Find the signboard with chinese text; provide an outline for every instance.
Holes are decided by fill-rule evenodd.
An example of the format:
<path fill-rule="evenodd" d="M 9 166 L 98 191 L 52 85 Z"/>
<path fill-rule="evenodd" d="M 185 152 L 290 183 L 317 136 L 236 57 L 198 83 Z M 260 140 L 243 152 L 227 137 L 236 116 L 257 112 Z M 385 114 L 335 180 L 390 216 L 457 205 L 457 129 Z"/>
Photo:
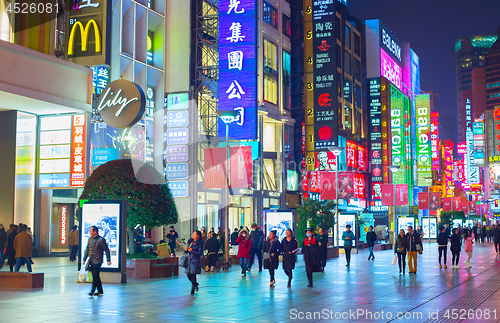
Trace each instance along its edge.
<path fill-rule="evenodd" d="M 357 152 L 357 144 L 354 142 L 347 140 L 346 145 L 346 152 L 347 166 L 353 168 L 357 168 L 358 157 Z"/>
<path fill-rule="evenodd" d="M 430 186 L 432 183 L 425 178 L 432 178 L 431 149 L 431 127 L 430 104 L 430 94 L 423 94 L 421 95 L 417 95 L 415 99 L 416 103 L 416 135 L 417 143 L 416 141 L 417 157 L 417 186 Z"/>
<path fill-rule="evenodd" d="M 95 66 L 90 67 L 93 71 L 93 79 L 92 83 L 93 93 L 100 95 L 102 92 L 104 88 L 106 88 L 109 83 L 110 71 L 110 70 L 109 66 L 103 65 L 99 65 Z"/>
<path fill-rule="evenodd" d="M 484 165 L 485 163 L 485 152 L 484 148 L 485 146 L 484 125 L 484 121 L 482 120 L 476 120 L 473 124 L 473 129 L 474 151 L 474 161 L 476 165 Z"/>
<path fill-rule="evenodd" d="M 398 89 L 403 90 L 402 83 L 402 75 L 403 77 L 402 67 L 395 62 L 382 48 L 381 50 L 381 76 L 386 78 L 398 88 Z"/>
<path fill-rule="evenodd" d="M 369 79 L 369 97 L 368 101 L 369 107 L 369 122 L 370 144 L 369 161 L 371 164 L 371 177 L 372 182 L 382 182 L 383 178 L 382 173 L 383 161 L 382 138 L 382 124 L 381 83 L 379 78 Z"/>
<path fill-rule="evenodd" d="M 186 181 L 171 181 L 173 182 L 168 182 L 167 184 L 173 197 L 188 197 L 188 182 Z"/>
<path fill-rule="evenodd" d="M 440 165 L 439 146 L 439 112 L 431 112 L 431 150 L 432 166 L 432 170 L 439 170 Z"/>
<path fill-rule="evenodd" d="M 71 183 L 69 184 L 73 187 L 83 187 L 85 183 L 86 175 L 86 170 L 87 166 L 86 161 L 86 119 L 85 115 L 74 115 L 73 118 L 72 136 L 71 157 L 71 168 L 70 177 Z"/>

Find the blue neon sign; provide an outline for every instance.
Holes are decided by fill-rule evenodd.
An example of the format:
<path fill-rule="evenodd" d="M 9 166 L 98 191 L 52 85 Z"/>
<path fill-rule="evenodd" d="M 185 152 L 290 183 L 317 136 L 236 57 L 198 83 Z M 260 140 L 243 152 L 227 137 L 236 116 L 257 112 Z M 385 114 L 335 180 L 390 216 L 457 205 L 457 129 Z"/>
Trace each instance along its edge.
<path fill-rule="evenodd" d="M 219 33 L 219 110 L 237 110 L 240 114 L 229 127 L 229 136 L 234 139 L 241 140 L 249 140 L 256 139 L 257 131 L 257 64 L 256 23 L 257 11 L 256 0 L 219 0 L 219 18 L 220 22 Z M 219 137 L 225 137 L 225 124 L 219 120 Z"/>

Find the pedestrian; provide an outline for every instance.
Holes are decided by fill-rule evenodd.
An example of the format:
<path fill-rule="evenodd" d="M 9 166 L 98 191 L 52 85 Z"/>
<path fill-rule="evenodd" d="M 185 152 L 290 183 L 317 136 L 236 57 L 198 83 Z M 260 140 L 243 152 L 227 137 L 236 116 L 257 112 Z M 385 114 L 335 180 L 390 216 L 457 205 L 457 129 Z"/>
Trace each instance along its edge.
<path fill-rule="evenodd" d="M 3 226 L 4 225 L 0 223 L 0 269 L 3 267 L 4 263 L 4 254 L 5 246 L 7 242 L 7 234 Z"/>
<path fill-rule="evenodd" d="M 396 238 L 396 240 L 394 246 L 394 252 L 398 259 L 399 272 L 401 275 L 401 273 L 405 274 L 406 260 L 406 255 L 408 248 L 408 241 L 405 236 L 405 230 L 401 229 L 399 234 Z"/>
<path fill-rule="evenodd" d="M 423 230 L 421 226 L 418 226 L 416 231 L 418 235 L 419 235 L 421 240 L 423 239 L 424 234 Z"/>
<path fill-rule="evenodd" d="M 250 238 L 251 242 L 250 259 L 248 265 L 248 269 L 249 273 L 254 261 L 255 256 L 257 256 L 259 264 L 259 272 L 262 272 L 263 257 L 262 252 L 264 236 L 262 230 L 258 227 L 256 223 L 251 223 L 251 229 Z"/>
<path fill-rule="evenodd" d="M 195 291 L 199 291 L 199 284 L 197 281 L 196 275 L 201 273 L 201 256 L 203 252 L 204 244 L 201 235 L 200 231 L 197 230 L 193 232 L 192 237 L 188 240 L 188 244 L 185 248 L 185 253 L 187 254 L 188 262 L 188 267 L 184 268 L 189 280 L 192 284 L 191 289 L 191 295 L 194 295 Z"/>
<path fill-rule="evenodd" d="M 474 235 L 474 233 L 472 233 L 472 237 L 469 233 L 470 232 L 466 232 L 464 235 L 464 250 L 467 254 L 468 258 L 467 261 L 464 262 L 468 268 L 472 268 L 471 264 L 470 263 L 471 257 L 472 259 L 473 248 L 472 246 L 474 242 L 472 241 L 476 238 L 477 239 Z"/>
<path fill-rule="evenodd" d="M 6 231 L 6 237 L 5 252 L 3 255 L 3 259 L 8 259 L 8 249 L 9 251 L 8 245 L 9 247 L 8 241 L 9 241 L 8 239 L 13 230 L 12 230 L 15 225 L 16 224 L 10 224 L 9 228 L 10 229 Z M 3 253 L 3 250 L 2 251 Z"/>
<path fill-rule="evenodd" d="M 244 229 L 239 232 L 239 235 L 236 241 L 238 244 L 238 250 L 237 257 L 239 260 L 242 271 L 242 276 L 246 276 L 247 267 L 248 261 L 250 257 L 251 242 L 250 237 L 247 231 Z"/>
<path fill-rule="evenodd" d="M 219 244 L 223 249 L 225 254 L 225 234 L 222 228 L 220 227 L 219 227 L 217 235 L 219 243 Z"/>
<path fill-rule="evenodd" d="M 33 244 L 32 237 L 27 232 L 28 225 L 22 224 L 18 231 L 20 231 L 16 236 L 13 242 L 13 246 L 15 251 L 15 257 L 16 261 L 15 272 L 19 272 L 21 265 L 26 264 L 28 272 L 32 272 L 31 261 L 31 257 L 33 248 Z"/>
<path fill-rule="evenodd" d="M 447 250 L 448 238 L 449 238 L 445 231 L 445 227 L 440 227 L 439 229 L 440 233 L 439 233 L 437 238 L 439 257 L 439 268 L 442 268 L 441 260 L 443 255 L 444 255 L 444 267 L 446 270 L 447 266 Z"/>
<path fill-rule="evenodd" d="M 368 260 L 374 260 L 374 252 L 373 254 L 374 245 L 377 240 L 377 234 L 373 231 L 374 227 L 370 225 L 369 228 L 369 232 L 367 232 L 366 237 L 366 242 L 368 246 L 369 252 Z"/>
<path fill-rule="evenodd" d="M 78 250 L 79 244 L 79 233 L 78 226 L 74 225 L 69 233 L 69 244 L 71 249 L 70 256 L 70 261 L 75 261 Z"/>
<path fill-rule="evenodd" d="M 14 247 L 14 242 L 16 235 L 17 237 L 18 226 L 14 224 L 10 227 L 10 233 L 8 237 L 8 244 L 7 248 L 8 260 L 7 264 L 10 266 L 10 270 L 12 273 L 16 264 L 16 253 Z"/>
<path fill-rule="evenodd" d="M 178 238 L 178 234 L 175 230 L 175 228 L 174 226 L 170 226 L 170 231 L 167 235 L 166 238 L 168 242 L 170 248 L 174 257 L 176 256 L 175 249 L 176 251 L 178 244 L 179 246 Z"/>
<path fill-rule="evenodd" d="M 213 273 L 215 270 L 218 252 L 220 248 L 220 246 L 216 236 L 215 233 L 209 233 L 209 237 L 205 245 L 208 253 L 207 264 L 205 269 L 208 273 L 209 269 Z"/>
<path fill-rule="evenodd" d="M 172 253 L 170 247 L 166 241 L 164 240 L 160 240 L 158 245 L 157 246 L 157 257 L 160 258 L 170 258 Z"/>
<path fill-rule="evenodd" d="M 445 233 L 446 233 L 448 237 L 451 237 L 452 231 L 451 233 L 450 225 L 448 224 L 446 224 L 444 225 L 445 229 Z"/>
<path fill-rule="evenodd" d="M 316 240 L 313 236 L 313 228 L 308 228 L 306 232 L 306 237 L 303 241 L 303 245 L 302 252 L 304 256 L 305 267 L 309 284 L 306 286 L 312 288 L 313 286 L 313 272 L 321 272 L 321 269 L 319 265 L 319 247 Z"/>
<path fill-rule="evenodd" d="M 492 235 L 493 241 L 495 248 L 495 252 L 498 254 L 500 254 L 500 225 L 498 225 L 493 229 L 492 230 Z"/>
<path fill-rule="evenodd" d="M 106 253 L 107 263 L 108 266 L 111 266 L 111 254 L 107 243 L 105 239 L 99 235 L 99 229 L 95 226 L 91 226 L 89 231 L 90 233 L 90 237 L 88 241 L 83 260 L 83 264 L 85 264 L 88 257 L 88 267 L 92 274 L 93 279 L 91 292 L 88 294 L 91 296 L 98 296 L 103 295 L 103 290 L 102 283 L 100 277 L 100 272 L 102 267 L 103 261 L 103 254 Z"/>
<path fill-rule="evenodd" d="M 482 225 L 481 236 L 481 243 L 484 243 L 486 240 L 487 231 L 485 230 L 487 229 L 486 225 Z"/>
<path fill-rule="evenodd" d="M 459 262 L 461 247 L 462 244 L 461 239 L 459 232 L 459 229 L 454 229 L 452 235 L 450 239 L 450 250 L 452 253 L 452 268 L 455 269 L 460 269 Z"/>
<path fill-rule="evenodd" d="M 479 239 L 478 232 L 478 227 L 477 222 L 475 225 L 474 223 L 472 230 L 472 234 L 474 237 L 476 243 L 477 243 Z M 469 234 L 470 236 L 470 233 Z"/>
<path fill-rule="evenodd" d="M 293 276 L 293 269 L 295 269 L 296 255 L 299 249 L 298 241 L 293 235 L 293 231 L 290 229 L 286 229 L 286 237 L 281 241 L 282 246 L 283 256 L 283 268 L 285 273 L 288 277 L 288 282 L 287 287 L 291 287 L 291 283 Z"/>
<path fill-rule="evenodd" d="M 323 228 L 319 227 L 319 234 L 316 239 L 317 239 L 318 244 L 319 248 L 319 258 L 321 270 L 323 273 L 326 266 L 327 256 L 328 248 L 327 250 L 328 239 L 328 235 Z"/>
<path fill-rule="evenodd" d="M 410 274 L 416 274 L 417 270 L 417 257 L 420 252 L 421 254 L 423 250 L 420 235 L 414 231 L 412 226 L 408 226 L 408 232 L 406 236 L 408 243 L 408 265 Z"/>
<path fill-rule="evenodd" d="M 208 239 L 206 229 L 205 231 L 205 227 L 202 227 L 200 231 L 202 236 L 202 240 L 203 240 L 205 244 L 207 240 Z"/>
<path fill-rule="evenodd" d="M 230 237 L 231 246 L 233 247 L 233 254 L 238 254 L 238 245 L 237 240 L 239 235 L 239 231 L 236 227 Z"/>
<path fill-rule="evenodd" d="M 276 230 L 270 230 L 268 238 L 264 244 L 263 248 L 264 256 L 265 254 L 264 261 L 264 267 L 269 270 L 270 276 L 270 287 L 274 287 L 275 281 L 275 271 L 279 265 L 279 256 L 281 253 L 281 244 L 276 234 Z"/>
<path fill-rule="evenodd" d="M 486 230 L 486 238 L 488 243 L 491 243 L 491 241 L 492 227 L 489 225 L 487 225 Z"/>
<path fill-rule="evenodd" d="M 353 242 L 355 238 L 354 234 L 351 230 L 351 227 L 348 223 L 346 226 L 346 231 L 344 231 L 342 235 L 342 239 L 344 243 L 344 248 L 346 259 L 347 264 L 345 265 L 350 268 L 351 252 L 353 246 Z"/>

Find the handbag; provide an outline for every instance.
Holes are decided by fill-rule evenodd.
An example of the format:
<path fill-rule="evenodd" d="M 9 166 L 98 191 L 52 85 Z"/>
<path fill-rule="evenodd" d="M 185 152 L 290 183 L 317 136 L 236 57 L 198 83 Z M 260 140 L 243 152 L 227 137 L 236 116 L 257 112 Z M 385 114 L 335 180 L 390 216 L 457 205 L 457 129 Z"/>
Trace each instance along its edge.
<path fill-rule="evenodd" d="M 266 252 L 264 252 L 263 255 L 263 259 L 265 260 L 269 260 L 270 258 L 270 253 Z"/>
<path fill-rule="evenodd" d="M 421 255 L 422 251 L 422 246 L 419 244 L 416 245 L 416 249 Z"/>
<path fill-rule="evenodd" d="M 188 261 L 188 257 L 185 255 L 184 254 L 181 258 L 180 262 L 180 266 L 184 268 L 187 268 L 189 264 Z"/>
<path fill-rule="evenodd" d="M 393 258 L 392 265 L 396 265 L 397 261 L 397 258 L 396 254 Z"/>

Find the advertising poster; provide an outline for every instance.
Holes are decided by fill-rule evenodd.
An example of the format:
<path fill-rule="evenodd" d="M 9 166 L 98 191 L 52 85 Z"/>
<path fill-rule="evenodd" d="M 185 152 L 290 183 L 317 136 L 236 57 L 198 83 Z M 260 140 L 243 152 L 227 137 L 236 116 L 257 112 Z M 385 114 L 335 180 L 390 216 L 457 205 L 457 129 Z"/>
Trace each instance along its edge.
<path fill-rule="evenodd" d="M 356 215 L 354 214 L 339 214 L 339 226 L 338 224 L 339 231 L 337 235 L 336 235 L 338 239 L 338 246 L 344 247 L 343 246 L 344 244 L 342 238 L 341 240 L 342 235 L 346 230 L 346 226 L 349 225 L 351 226 L 351 231 L 355 234 L 355 238 L 353 242 L 353 248 L 357 248 L 357 239 L 358 239 L 356 231 Z"/>
<path fill-rule="evenodd" d="M 270 231 L 275 230 L 280 241 L 286 237 L 286 229 L 293 229 L 293 212 L 289 211 L 278 211 L 276 212 L 266 212 L 266 237 Z"/>
<path fill-rule="evenodd" d="M 360 235 L 359 240 L 362 241 L 366 242 L 366 235 L 368 231 L 369 233 L 369 227 L 371 226 L 375 227 L 374 224 L 374 214 L 372 213 L 363 213 L 360 215 L 359 226 L 359 231 Z"/>
<path fill-rule="evenodd" d="M 252 187 L 253 183 L 253 175 L 252 152 L 252 148 L 248 146 L 244 147 L 230 147 L 230 169 L 231 177 L 230 175 L 231 184 L 230 182 L 232 188 L 245 188 Z"/>
<path fill-rule="evenodd" d="M 338 185 L 339 189 L 338 198 L 341 199 L 347 199 L 354 198 L 354 173 L 348 172 L 342 172 L 344 173 L 339 173 L 339 181 Z"/>
<path fill-rule="evenodd" d="M 347 166 L 353 168 L 357 168 L 358 157 L 357 154 L 357 144 L 354 142 L 347 140 L 346 145 L 346 152 Z"/>
<path fill-rule="evenodd" d="M 448 211 L 452 211 L 451 206 L 452 208 L 451 201 L 451 197 L 443 197 L 443 211 L 447 212 Z"/>
<path fill-rule="evenodd" d="M 384 184 L 374 183 L 373 182 L 371 192 L 372 200 L 381 200 L 382 196 L 382 186 L 380 186 Z"/>
<path fill-rule="evenodd" d="M 364 199 L 365 197 L 365 181 L 364 174 L 360 173 L 354 173 L 354 191 L 355 198 L 359 198 Z"/>
<path fill-rule="evenodd" d="M 462 201 L 461 197 L 453 197 L 453 210 L 456 211 L 460 211 L 461 209 L 461 205 Z"/>
<path fill-rule="evenodd" d="M 458 219 L 454 219 L 452 220 L 453 224 L 453 228 L 458 228 L 458 226 L 462 226 L 462 220 Z"/>
<path fill-rule="evenodd" d="M 426 218 L 422 218 L 422 229 L 424 233 L 423 239 L 427 239 L 437 239 L 437 218 L 431 217 L 424 217 Z"/>
<path fill-rule="evenodd" d="M 414 217 L 398 217 L 398 229 L 397 233 L 399 234 L 400 230 L 402 229 L 406 232 L 408 232 L 408 226 L 412 226 L 415 230 L 415 226 L 414 224 L 415 220 Z"/>
<path fill-rule="evenodd" d="M 394 188 L 392 184 L 381 184 L 381 196 L 382 204 L 391 206 L 394 205 L 394 195 L 393 197 L 394 192 Z"/>
<path fill-rule="evenodd" d="M 332 200 L 336 199 L 336 176 L 335 172 L 320 172 L 321 184 L 321 198 L 327 200 Z"/>
<path fill-rule="evenodd" d="M 361 171 L 365 171 L 366 167 L 366 160 L 365 162 L 366 156 L 366 151 L 364 146 L 358 145 L 357 149 L 358 161 L 358 169 Z"/>
<path fill-rule="evenodd" d="M 408 185 L 404 184 L 396 184 L 396 204 L 397 206 L 408 205 Z"/>
<path fill-rule="evenodd" d="M 106 240 L 111 254 L 111 266 L 107 266 L 107 261 L 104 261 L 102 268 L 103 271 L 119 271 L 121 267 L 121 248 L 123 247 L 120 243 L 120 238 L 125 232 L 126 228 L 121 228 L 121 203 L 98 203 L 100 204 L 84 203 L 82 209 L 82 217 L 80 225 L 80 229 L 81 241 L 80 245 L 82 260 L 90 237 L 90 228 L 95 225 L 99 230 L 98 234 Z"/>
<path fill-rule="evenodd" d="M 429 202 L 428 197 L 429 199 L 429 193 L 425 192 L 420 192 L 422 193 L 418 193 L 418 197 L 419 201 L 418 205 L 420 210 L 425 210 L 429 209 Z"/>
<path fill-rule="evenodd" d="M 417 160 L 417 186 L 430 186 L 430 183 L 425 179 L 427 178 L 432 177 L 431 140 L 431 126 L 430 103 L 430 94 L 416 95 L 416 118 L 417 134 L 416 138 Z"/>
<path fill-rule="evenodd" d="M 227 158 L 225 154 L 226 154 L 226 148 L 205 148 L 204 151 L 204 189 L 215 188 L 227 188 L 226 169 L 225 162 Z"/>
<path fill-rule="evenodd" d="M 429 209 L 430 213 L 430 214 L 435 215 L 437 210 L 440 208 L 440 194 L 438 193 L 430 193 Z"/>

